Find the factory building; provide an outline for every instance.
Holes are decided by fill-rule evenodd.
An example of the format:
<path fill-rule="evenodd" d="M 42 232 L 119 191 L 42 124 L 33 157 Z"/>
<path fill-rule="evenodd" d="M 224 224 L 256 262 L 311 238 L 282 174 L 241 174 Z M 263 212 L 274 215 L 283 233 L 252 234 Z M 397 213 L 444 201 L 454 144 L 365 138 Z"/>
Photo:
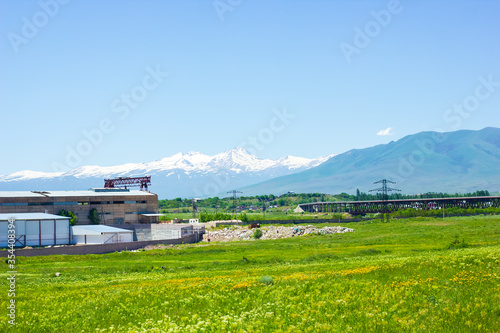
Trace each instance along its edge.
<path fill-rule="evenodd" d="M 93 224 L 88 215 L 92 209 L 96 210 L 100 218 L 100 225 L 114 225 L 158 222 L 158 195 L 145 191 L 140 191 L 123 188 L 102 188 L 79 191 L 0 191 L 0 213 L 6 214 L 19 213 L 40 213 L 57 214 L 62 210 L 74 212 L 78 219 L 77 224 L 82 225 Z"/>

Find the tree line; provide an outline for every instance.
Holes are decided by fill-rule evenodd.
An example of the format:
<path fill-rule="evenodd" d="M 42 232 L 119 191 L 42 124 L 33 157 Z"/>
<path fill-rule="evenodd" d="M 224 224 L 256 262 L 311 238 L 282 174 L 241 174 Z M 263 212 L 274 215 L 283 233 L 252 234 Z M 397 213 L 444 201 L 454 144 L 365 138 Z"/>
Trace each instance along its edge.
<path fill-rule="evenodd" d="M 382 200 L 384 196 L 380 193 L 365 193 L 357 189 L 354 195 L 343 192 L 339 194 L 309 193 L 289 193 L 278 196 L 272 194 L 251 196 L 240 196 L 237 200 L 236 207 L 245 208 L 253 207 L 257 209 L 264 210 L 271 206 L 281 207 L 298 205 L 304 203 L 324 202 L 329 201 L 359 201 Z M 193 205 L 197 210 L 200 208 L 210 208 L 214 210 L 223 212 L 234 209 L 232 197 L 219 198 L 218 196 L 209 198 L 197 200 L 193 203 L 193 199 L 185 198 L 180 198 L 159 200 L 159 209 L 175 209 L 181 212 L 191 212 Z M 480 190 L 470 193 L 456 193 L 452 194 L 440 192 L 429 192 L 421 194 L 411 194 L 391 193 L 386 197 L 390 200 L 402 199 L 433 198 L 466 197 L 471 196 L 491 196 L 487 190 Z"/>

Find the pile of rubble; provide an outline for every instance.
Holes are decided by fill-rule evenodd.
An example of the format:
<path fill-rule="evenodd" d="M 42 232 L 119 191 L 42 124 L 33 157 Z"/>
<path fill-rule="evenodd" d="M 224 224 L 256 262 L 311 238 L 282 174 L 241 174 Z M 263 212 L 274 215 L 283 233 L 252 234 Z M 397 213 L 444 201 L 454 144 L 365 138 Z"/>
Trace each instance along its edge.
<path fill-rule="evenodd" d="M 353 232 L 353 229 L 339 226 L 331 227 L 324 227 L 320 229 L 311 225 L 305 226 L 293 226 L 289 227 L 281 226 L 268 226 L 260 228 L 262 232 L 262 237 L 259 239 L 275 239 L 295 237 L 311 234 L 333 234 L 338 233 Z M 214 231 L 207 230 L 206 234 L 203 235 L 203 242 L 222 242 L 231 241 L 250 240 L 254 239 L 254 231 L 257 229 L 248 229 L 248 227 L 236 226 L 232 226 L 232 227 Z"/>

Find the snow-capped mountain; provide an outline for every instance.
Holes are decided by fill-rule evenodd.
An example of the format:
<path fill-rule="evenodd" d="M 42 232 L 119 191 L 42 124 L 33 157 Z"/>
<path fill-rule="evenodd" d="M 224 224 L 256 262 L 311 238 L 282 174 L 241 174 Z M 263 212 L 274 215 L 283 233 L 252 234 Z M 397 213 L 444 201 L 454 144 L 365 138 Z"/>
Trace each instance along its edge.
<path fill-rule="evenodd" d="M 251 154 L 243 148 L 238 147 L 213 156 L 197 152 L 180 153 L 151 162 L 145 163 L 129 163 L 121 165 L 104 167 L 98 166 L 84 166 L 65 172 L 55 172 L 51 173 L 25 170 L 6 175 L 0 175 L 0 188 L 4 190 L 70 190 L 103 186 L 103 178 L 126 177 L 152 175 L 152 182 L 151 191 L 158 194 L 160 198 L 183 197 L 204 197 L 224 194 L 228 191 L 238 187 L 250 185 L 276 177 L 287 175 L 306 170 L 321 164 L 334 155 L 312 159 L 288 156 L 277 159 L 261 159 Z"/>

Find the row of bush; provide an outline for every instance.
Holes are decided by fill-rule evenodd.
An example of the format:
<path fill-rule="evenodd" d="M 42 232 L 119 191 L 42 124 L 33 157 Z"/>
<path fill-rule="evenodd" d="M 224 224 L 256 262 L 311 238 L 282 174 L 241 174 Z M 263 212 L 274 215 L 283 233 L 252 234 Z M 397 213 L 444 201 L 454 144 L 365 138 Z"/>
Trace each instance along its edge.
<path fill-rule="evenodd" d="M 235 220 L 237 219 L 246 222 L 254 220 L 257 221 L 268 219 L 277 220 L 305 220 L 318 218 L 318 216 L 312 215 L 294 216 L 284 215 L 266 216 L 266 218 L 261 214 L 252 214 L 248 215 L 244 213 L 236 215 L 227 213 L 220 213 L 222 212 L 215 213 L 203 212 L 199 214 L 200 222 L 205 222 L 227 220 Z M 455 207 L 451 208 L 445 208 L 445 216 L 456 215 L 467 215 L 490 214 L 500 214 L 500 207 L 496 208 L 495 207 L 485 208 L 460 208 Z M 443 215 L 443 211 L 440 209 L 426 210 L 419 210 L 408 208 L 409 209 L 392 212 L 389 214 L 392 218 L 415 217 L 438 217 Z M 323 216 L 320 218 L 327 218 L 338 219 L 339 217 L 336 213 L 330 216 Z M 339 219 L 343 219 L 346 217 L 341 214 Z"/>
<path fill-rule="evenodd" d="M 490 214 L 500 214 L 500 207 L 478 208 L 460 208 L 455 207 L 451 208 L 445 208 L 445 216 L 454 215 L 467 215 Z M 391 213 L 391 217 L 419 217 L 423 216 L 434 217 L 443 216 L 443 209 L 425 210 L 419 210 L 408 208 L 409 209 L 396 211 Z"/>
<path fill-rule="evenodd" d="M 238 219 L 244 222 L 248 222 L 248 216 L 244 213 L 237 216 L 232 214 L 224 213 L 215 213 L 201 212 L 199 216 L 201 222 L 219 221 L 224 220 L 234 220 Z"/>

